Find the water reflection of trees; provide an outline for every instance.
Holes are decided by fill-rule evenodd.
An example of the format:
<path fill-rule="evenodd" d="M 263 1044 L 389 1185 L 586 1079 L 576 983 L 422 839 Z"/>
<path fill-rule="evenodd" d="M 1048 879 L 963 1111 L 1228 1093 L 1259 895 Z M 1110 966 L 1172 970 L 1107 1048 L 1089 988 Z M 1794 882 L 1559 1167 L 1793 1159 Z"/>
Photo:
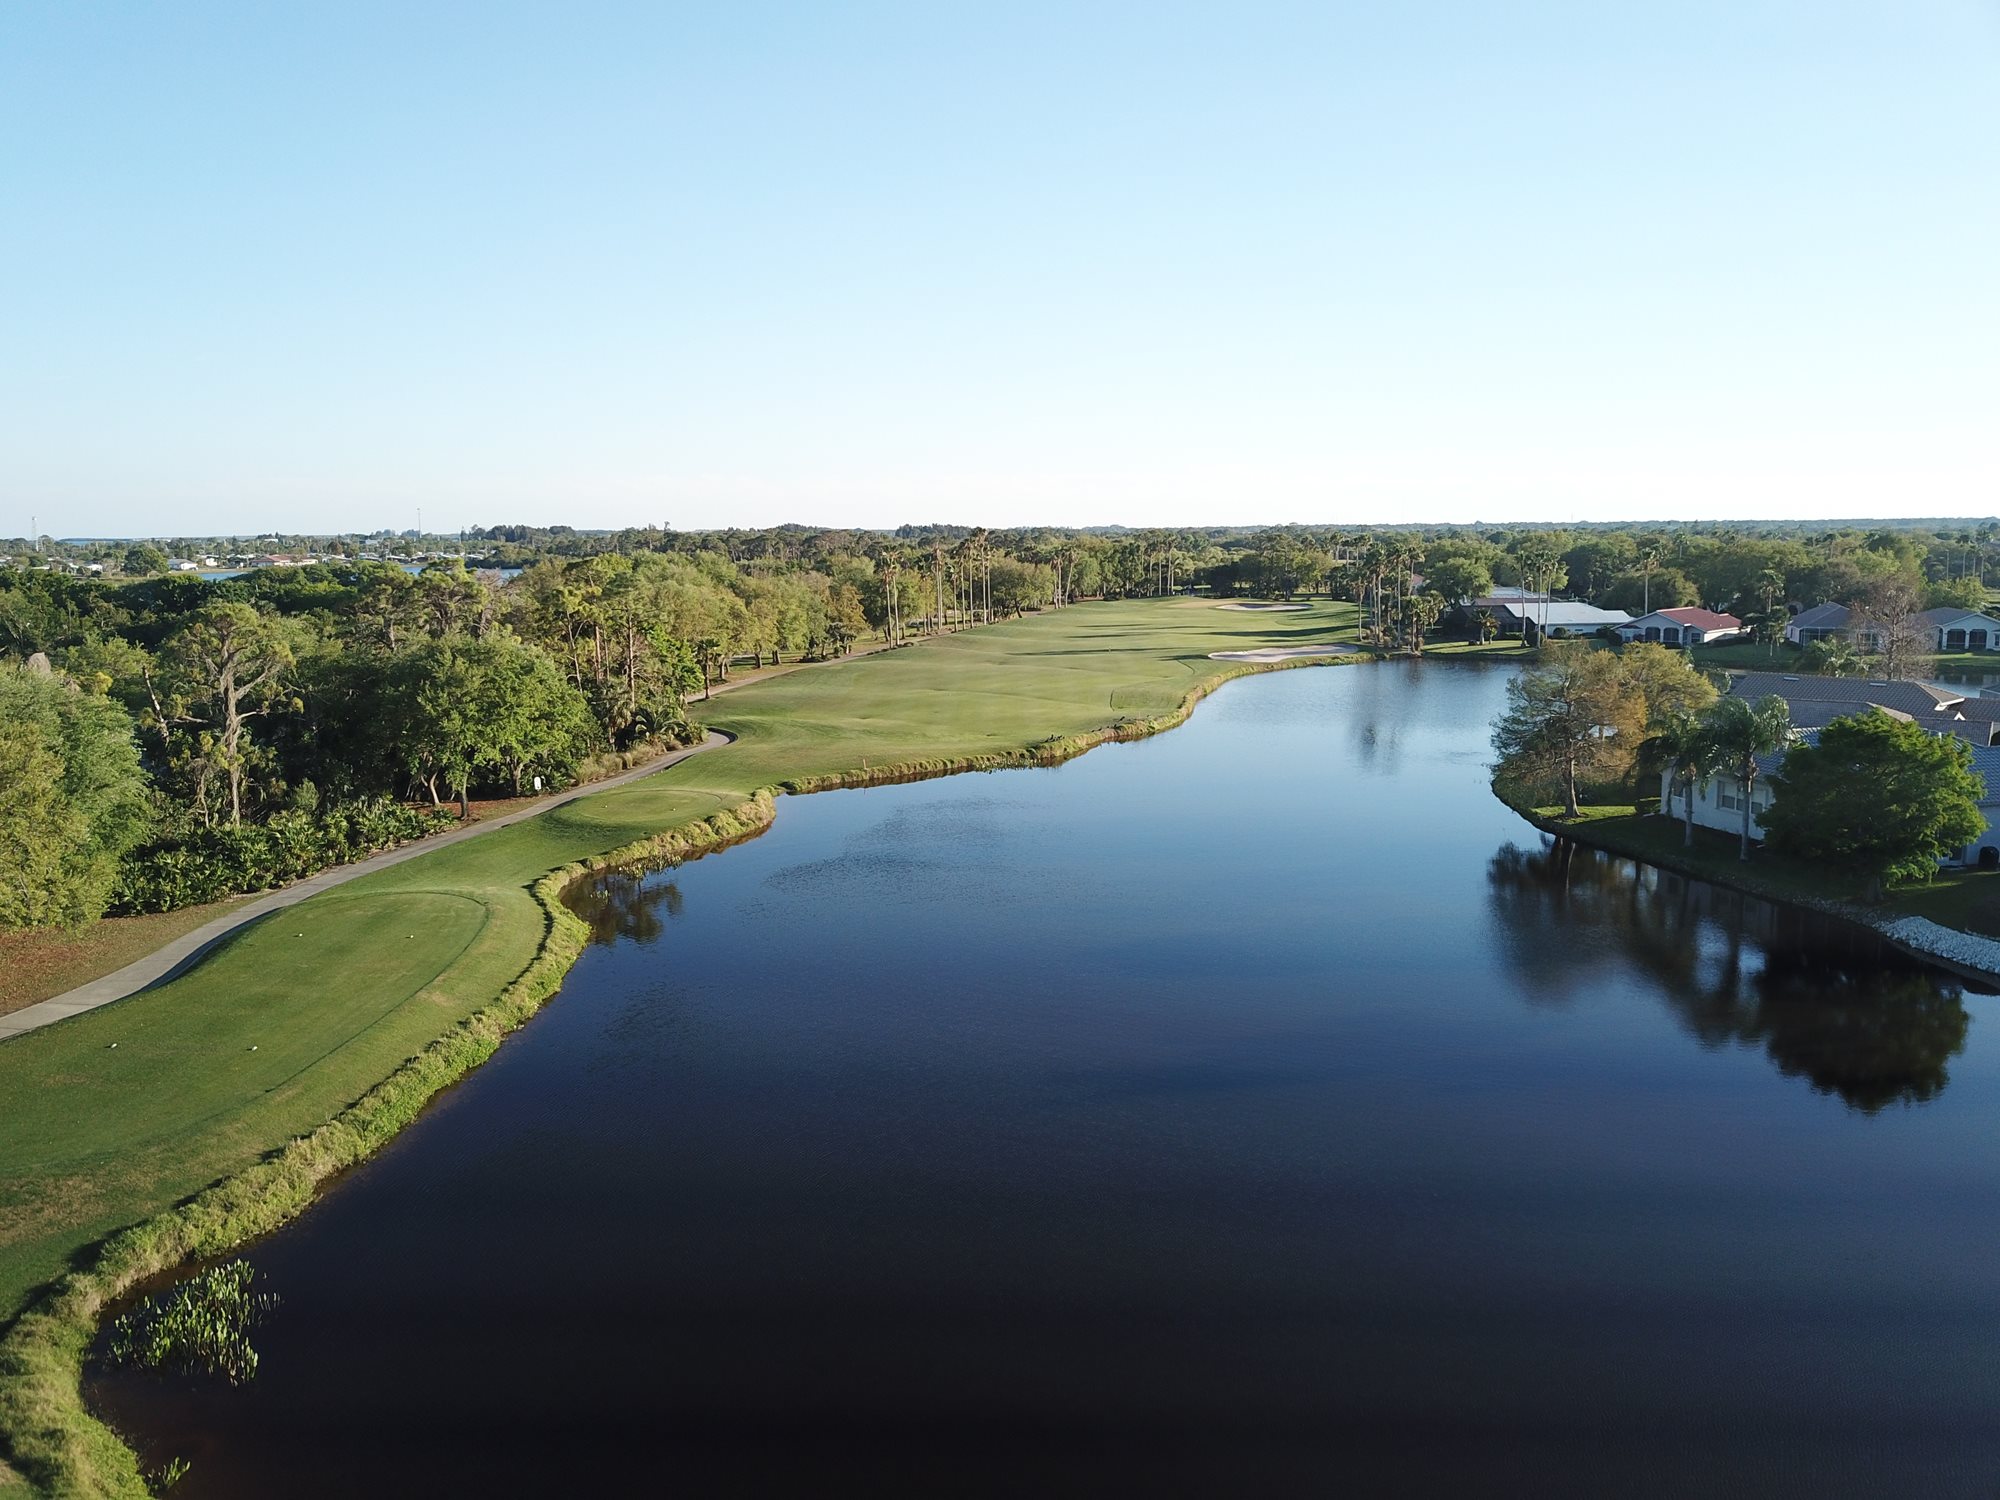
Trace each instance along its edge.
<path fill-rule="evenodd" d="M 573 911 L 589 925 L 592 945 L 608 945 L 624 939 L 646 945 L 658 938 L 665 929 L 661 914 L 670 919 L 680 916 L 684 898 L 676 882 L 670 879 L 654 884 L 652 877 L 623 873 L 609 873 L 595 878 L 570 894 L 569 903 Z"/>
<path fill-rule="evenodd" d="M 1538 1003 L 1564 1004 L 1602 980 L 1607 960 L 1616 958 L 1650 976 L 1684 1028 L 1705 1046 L 1759 1046 L 1778 1070 L 1871 1115 L 1892 1103 L 1913 1104 L 1937 1098 L 1949 1080 L 1947 1061 L 1963 1050 L 1969 1026 L 1961 985 L 1846 924 L 1772 904 L 1559 839 L 1538 850 L 1502 848 L 1489 865 L 1490 902 L 1500 946 L 1523 975 L 1525 991 Z"/>

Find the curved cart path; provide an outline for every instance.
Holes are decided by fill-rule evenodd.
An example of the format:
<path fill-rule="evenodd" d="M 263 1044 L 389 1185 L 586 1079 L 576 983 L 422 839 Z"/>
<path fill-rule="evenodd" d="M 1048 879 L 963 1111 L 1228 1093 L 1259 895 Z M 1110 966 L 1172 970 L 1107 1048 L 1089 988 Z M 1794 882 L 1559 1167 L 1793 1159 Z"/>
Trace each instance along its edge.
<path fill-rule="evenodd" d="M 0 1017 L 0 1041 L 130 996 L 173 975 L 194 962 L 214 944 L 253 921 L 366 874 L 552 811 L 580 798 L 652 775 L 699 753 L 729 743 L 733 737 L 711 729 L 701 743 L 668 754 L 642 766 L 506 814 L 340 865 L 266 894 L 166 944 L 134 962 L 49 999 Z"/>

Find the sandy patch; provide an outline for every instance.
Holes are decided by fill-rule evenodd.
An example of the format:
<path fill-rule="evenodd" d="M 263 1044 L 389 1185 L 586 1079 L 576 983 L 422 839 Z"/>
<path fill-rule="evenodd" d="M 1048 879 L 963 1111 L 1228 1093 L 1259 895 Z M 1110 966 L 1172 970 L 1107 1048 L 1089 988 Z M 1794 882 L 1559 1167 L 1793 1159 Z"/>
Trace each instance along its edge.
<path fill-rule="evenodd" d="M 1213 607 L 1223 610 L 1255 612 L 1303 612 L 1308 610 L 1311 606 L 1299 604 L 1241 602 L 1222 603 Z"/>
<path fill-rule="evenodd" d="M 1209 653 L 1211 659 L 1232 661 L 1271 662 L 1300 657 L 1346 654 L 1352 653 L 1358 648 L 1343 644 L 1318 644 L 1287 647 L 1270 647 L 1244 651 L 1232 651 Z"/>

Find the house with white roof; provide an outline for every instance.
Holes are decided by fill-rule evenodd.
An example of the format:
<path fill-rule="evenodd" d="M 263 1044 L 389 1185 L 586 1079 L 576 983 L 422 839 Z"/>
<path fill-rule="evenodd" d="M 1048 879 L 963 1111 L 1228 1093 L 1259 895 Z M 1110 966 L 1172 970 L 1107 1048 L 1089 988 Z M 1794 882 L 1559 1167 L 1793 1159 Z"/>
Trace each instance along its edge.
<path fill-rule="evenodd" d="M 1654 611 L 1617 627 L 1620 638 L 1627 642 L 1655 642 L 1672 646 L 1693 646 L 1747 635 L 1747 628 L 1739 618 L 1728 614 L 1695 607 L 1676 607 Z"/>
<path fill-rule="evenodd" d="M 1508 598 L 1497 593 L 1473 602 L 1475 607 L 1489 610 L 1497 619 L 1502 634 L 1519 633 L 1526 639 L 1538 638 L 1544 633 L 1553 638 L 1590 635 L 1607 626 L 1616 627 L 1629 622 L 1631 617 L 1627 611 L 1603 609 L 1580 602 L 1531 597 Z"/>

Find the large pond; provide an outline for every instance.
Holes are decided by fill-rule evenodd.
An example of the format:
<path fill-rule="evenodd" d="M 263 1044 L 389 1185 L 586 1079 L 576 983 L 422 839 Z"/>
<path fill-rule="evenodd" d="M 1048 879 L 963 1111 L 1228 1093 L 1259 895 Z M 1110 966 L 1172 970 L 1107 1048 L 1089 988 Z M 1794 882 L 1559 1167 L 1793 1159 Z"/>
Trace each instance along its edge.
<path fill-rule="evenodd" d="M 281 1303 L 259 1334 L 263 1372 L 242 1390 L 95 1379 L 92 1398 L 153 1460 L 192 1460 L 178 1496 L 1125 1493 L 1584 1496 L 1982 1496 L 2000 1486 L 2000 1075 L 1985 998 L 1837 928 L 1543 838 L 1490 797 L 1485 737 L 1506 683 L 1501 671 L 1412 663 L 1298 671 L 1231 684 L 1174 733 L 1063 766 L 786 800 L 771 833 L 716 857 L 586 893 L 597 940 L 552 1006 L 391 1148 L 249 1256 Z"/>

